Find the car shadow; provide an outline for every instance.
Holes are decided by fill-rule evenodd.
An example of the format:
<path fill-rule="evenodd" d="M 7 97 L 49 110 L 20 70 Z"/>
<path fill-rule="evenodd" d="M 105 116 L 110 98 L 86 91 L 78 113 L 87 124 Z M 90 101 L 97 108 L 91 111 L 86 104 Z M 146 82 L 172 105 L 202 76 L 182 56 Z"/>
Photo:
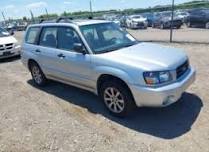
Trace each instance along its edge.
<path fill-rule="evenodd" d="M 118 118 L 111 115 L 109 113 L 100 100 L 97 96 L 87 91 L 76 88 L 71 86 L 56 82 L 51 82 L 46 86 L 42 88 L 36 87 L 32 80 L 29 80 L 28 83 L 37 89 L 40 89 L 46 92 L 62 99 L 70 103 L 86 108 L 90 113 L 100 114 L 109 119 L 123 126 L 134 130 L 138 132 L 148 134 L 157 137 L 165 139 L 172 139 L 180 136 L 184 134 L 190 130 L 193 124 L 197 118 L 203 106 L 201 99 L 197 96 L 193 94 L 188 93 L 184 93 L 182 97 L 179 101 L 172 105 L 165 108 L 138 108 L 134 111 L 124 118 Z"/>
<path fill-rule="evenodd" d="M 5 59 L 0 59 L 0 64 L 10 62 L 12 62 L 20 59 L 20 56 L 13 56 L 15 57 L 3 58 Z"/>

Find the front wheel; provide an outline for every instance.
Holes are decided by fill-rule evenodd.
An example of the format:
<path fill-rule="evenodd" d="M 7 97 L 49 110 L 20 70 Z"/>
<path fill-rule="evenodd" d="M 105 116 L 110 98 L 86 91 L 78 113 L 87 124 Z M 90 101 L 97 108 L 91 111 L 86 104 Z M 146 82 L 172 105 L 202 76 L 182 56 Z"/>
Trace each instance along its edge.
<path fill-rule="evenodd" d="M 30 65 L 30 69 L 33 80 L 34 81 L 36 85 L 40 86 L 44 86 L 46 84 L 47 80 L 44 74 L 38 64 L 34 62 L 35 63 L 31 63 Z"/>
<path fill-rule="evenodd" d="M 209 29 L 209 22 L 207 22 L 205 26 L 206 29 Z"/>
<path fill-rule="evenodd" d="M 112 114 L 119 117 L 123 117 L 127 115 L 129 111 L 135 107 L 134 101 L 130 92 L 128 88 L 120 82 L 114 81 L 112 82 L 104 82 L 100 89 L 100 96 L 103 100 L 106 107 Z"/>

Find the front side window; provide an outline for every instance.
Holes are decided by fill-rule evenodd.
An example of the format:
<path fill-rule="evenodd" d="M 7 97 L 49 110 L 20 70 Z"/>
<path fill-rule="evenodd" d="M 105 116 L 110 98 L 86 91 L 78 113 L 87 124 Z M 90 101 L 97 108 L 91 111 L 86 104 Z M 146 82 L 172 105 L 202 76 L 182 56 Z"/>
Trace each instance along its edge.
<path fill-rule="evenodd" d="M 74 47 L 74 44 L 79 43 L 81 43 L 80 37 L 78 35 L 75 31 L 74 29 L 67 27 L 59 27 L 58 30 L 58 48 L 61 49 L 71 51 L 73 51 Z"/>
<path fill-rule="evenodd" d="M 39 45 L 43 46 L 48 47 L 56 48 L 57 44 L 57 28 L 55 27 L 44 27 L 41 34 Z"/>
<path fill-rule="evenodd" d="M 90 47 L 93 51 L 95 53 L 102 53 L 116 50 L 121 48 L 126 47 L 137 44 L 138 43 L 131 35 L 114 23 L 103 23 L 99 24 L 85 25 L 80 27 L 81 31 Z"/>
<path fill-rule="evenodd" d="M 26 37 L 26 41 L 25 39 L 26 43 L 35 44 L 36 42 L 37 36 L 39 32 L 40 28 L 38 27 L 31 27 L 30 29 L 29 27 Z"/>

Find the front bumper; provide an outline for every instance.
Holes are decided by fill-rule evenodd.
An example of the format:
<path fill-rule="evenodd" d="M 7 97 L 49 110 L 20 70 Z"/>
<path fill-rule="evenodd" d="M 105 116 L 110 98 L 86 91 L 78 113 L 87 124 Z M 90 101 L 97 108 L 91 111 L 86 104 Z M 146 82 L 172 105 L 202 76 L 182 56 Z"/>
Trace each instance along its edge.
<path fill-rule="evenodd" d="M 173 27 L 176 28 L 182 26 L 182 24 L 183 24 L 181 20 L 174 20 L 173 23 Z M 171 22 L 170 20 L 169 22 L 167 22 L 163 25 L 167 28 L 170 28 L 172 23 Z"/>
<path fill-rule="evenodd" d="M 181 79 L 174 83 L 161 87 L 157 88 L 147 87 L 143 87 L 134 85 L 130 87 L 135 100 L 136 105 L 139 107 L 144 107 L 142 106 L 149 107 L 164 107 L 169 105 L 179 100 L 181 97 L 183 93 L 195 80 L 196 74 L 195 70 L 191 68 L 191 69 L 186 72 L 182 77 Z"/>
<path fill-rule="evenodd" d="M 132 24 L 133 28 L 147 28 L 148 24 L 147 22 L 135 22 Z"/>
<path fill-rule="evenodd" d="M 0 51 L 0 59 L 2 59 L 16 56 L 20 55 L 21 51 L 21 46 L 17 46 L 9 50 Z"/>

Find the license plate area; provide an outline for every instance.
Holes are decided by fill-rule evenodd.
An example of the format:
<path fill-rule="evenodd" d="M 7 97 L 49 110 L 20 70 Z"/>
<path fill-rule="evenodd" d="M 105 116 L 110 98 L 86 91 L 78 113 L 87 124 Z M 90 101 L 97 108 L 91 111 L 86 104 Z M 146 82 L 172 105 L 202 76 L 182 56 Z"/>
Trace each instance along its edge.
<path fill-rule="evenodd" d="M 6 51 L 8 52 L 3 52 L 3 56 L 8 56 L 12 54 L 10 51 Z"/>

